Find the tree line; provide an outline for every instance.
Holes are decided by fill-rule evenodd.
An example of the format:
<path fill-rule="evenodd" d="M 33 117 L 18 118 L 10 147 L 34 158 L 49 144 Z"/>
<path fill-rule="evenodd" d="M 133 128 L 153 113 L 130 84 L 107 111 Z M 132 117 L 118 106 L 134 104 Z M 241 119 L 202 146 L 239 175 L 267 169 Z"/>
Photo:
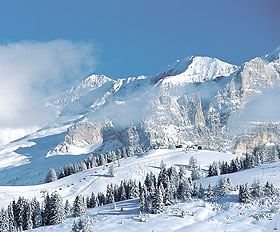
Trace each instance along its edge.
<path fill-rule="evenodd" d="M 208 173 L 208 177 L 215 176 L 223 174 L 227 174 L 236 172 L 247 169 L 253 168 L 258 166 L 264 163 L 271 163 L 276 162 L 280 160 L 280 146 L 276 144 L 272 144 L 270 145 L 263 145 L 255 146 L 252 153 L 246 153 L 244 157 L 232 159 L 229 163 L 224 161 L 220 162 L 215 162 L 215 161 L 211 164 L 209 166 Z"/>

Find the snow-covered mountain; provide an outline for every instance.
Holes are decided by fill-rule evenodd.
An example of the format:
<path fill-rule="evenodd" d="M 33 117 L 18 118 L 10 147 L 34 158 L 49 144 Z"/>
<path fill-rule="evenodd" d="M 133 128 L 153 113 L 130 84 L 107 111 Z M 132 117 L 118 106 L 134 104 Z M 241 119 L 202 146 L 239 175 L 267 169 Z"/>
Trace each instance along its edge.
<path fill-rule="evenodd" d="M 240 67 L 219 60 L 215 58 L 194 56 L 178 61 L 152 76 L 145 76 L 122 78 L 115 80 L 103 75 L 91 75 L 60 95 L 49 98 L 46 104 L 57 112 L 57 120 L 52 124 L 0 148 L 1 169 L 0 174 L 0 183 L 9 185 L 24 184 L 33 184 L 42 182 L 47 172 L 51 168 L 57 169 L 69 162 L 75 162 L 90 153 L 101 154 L 125 150 L 129 155 L 142 153 L 154 148 L 171 148 L 180 144 L 200 144 L 203 148 L 227 151 L 242 152 L 249 150 L 259 142 L 279 141 L 280 137 L 277 129 L 277 121 L 265 127 L 266 120 L 252 125 L 246 120 L 246 129 L 242 129 L 241 117 L 248 104 L 267 90 L 277 91 L 280 86 L 280 66 L 279 49 L 275 52 L 262 58 L 258 57 L 246 62 Z"/>

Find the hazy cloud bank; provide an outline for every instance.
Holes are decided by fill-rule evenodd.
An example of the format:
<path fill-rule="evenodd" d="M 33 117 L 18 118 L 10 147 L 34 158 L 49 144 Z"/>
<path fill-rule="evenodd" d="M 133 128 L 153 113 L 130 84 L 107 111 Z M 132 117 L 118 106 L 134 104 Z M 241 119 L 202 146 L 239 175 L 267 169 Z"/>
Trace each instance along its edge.
<path fill-rule="evenodd" d="M 12 140 L 23 134 L 25 129 L 30 132 L 30 128 L 35 128 L 44 124 L 54 117 L 54 114 L 45 108 L 45 100 L 48 96 L 59 93 L 67 88 L 77 80 L 85 76 L 93 71 L 95 60 L 93 54 L 93 45 L 84 43 L 75 43 L 70 41 L 60 40 L 56 40 L 47 42 L 27 41 L 15 43 L 0 44 L 0 144 L 7 140 Z M 9 133 L 9 128 L 13 130 L 13 134 Z"/>
<path fill-rule="evenodd" d="M 23 42 L 0 45 L 0 127 L 12 127 L 33 126 L 47 121 L 51 114 L 44 109 L 44 100 L 47 96 L 58 93 L 68 87 L 76 80 L 93 71 L 94 62 L 93 51 L 93 46 L 88 44 L 80 43 L 75 43 L 63 40 L 57 40 L 48 42 Z"/>

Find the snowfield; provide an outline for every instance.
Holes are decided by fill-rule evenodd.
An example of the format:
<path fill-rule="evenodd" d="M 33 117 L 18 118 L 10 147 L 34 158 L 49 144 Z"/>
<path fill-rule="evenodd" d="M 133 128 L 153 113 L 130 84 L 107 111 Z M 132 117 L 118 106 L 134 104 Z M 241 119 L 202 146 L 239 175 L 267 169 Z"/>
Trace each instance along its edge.
<path fill-rule="evenodd" d="M 107 184 L 112 183 L 118 184 L 125 179 L 133 179 L 143 181 L 147 173 L 152 172 L 159 174 L 160 168 L 160 164 L 163 159 L 167 166 L 173 166 L 188 165 L 190 157 L 197 157 L 198 161 L 202 169 L 206 169 L 209 164 L 216 160 L 230 161 L 235 155 L 228 153 L 224 153 L 209 151 L 188 151 L 187 153 L 181 149 L 172 150 L 164 149 L 160 149 L 149 152 L 149 153 L 120 160 L 120 167 L 118 167 L 118 163 L 115 161 L 116 173 L 116 177 L 112 177 L 108 176 L 108 168 L 111 164 L 100 166 L 63 178 L 51 183 L 29 186 L 0 186 L 0 206 L 7 206 L 9 202 L 18 197 L 23 196 L 27 198 L 35 197 L 42 200 L 43 194 L 46 191 L 50 193 L 57 191 L 63 198 L 64 200 L 68 199 L 71 203 L 78 194 L 89 195 L 93 192 L 96 193 L 106 191 Z"/>
<path fill-rule="evenodd" d="M 238 199 L 238 191 L 234 191 L 223 199 L 213 203 L 200 200 L 193 200 L 189 202 L 178 203 L 166 208 L 164 213 L 155 215 L 149 214 L 139 215 L 139 198 L 115 203 L 117 207 L 115 210 L 112 204 L 87 210 L 86 215 L 90 217 L 92 224 L 93 231 L 103 232 L 108 231 L 179 231 L 261 231 L 272 231 L 277 228 L 279 223 L 277 211 L 280 206 L 278 201 L 274 201 L 268 202 L 268 206 L 259 207 L 258 200 L 248 204 L 243 204 L 237 203 Z M 116 177 L 112 177 L 108 176 L 108 166 L 106 165 L 90 169 L 61 179 L 52 183 L 30 186 L 0 186 L 0 206 L 6 206 L 12 200 L 21 196 L 28 198 L 37 197 L 41 202 L 44 193 L 57 191 L 62 196 L 64 201 L 67 199 L 72 203 L 76 195 L 81 194 L 85 196 L 91 194 L 91 192 L 97 193 L 105 190 L 108 183 L 120 183 L 121 180 L 128 179 L 134 179 L 142 181 L 148 172 L 159 173 L 162 159 L 168 167 L 172 165 L 178 167 L 185 164 L 188 168 L 189 158 L 193 156 L 197 158 L 198 162 L 205 174 L 207 166 L 214 161 L 228 161 L 237 156 L 232 154 L 209 151 L 190 151 L 186 152 L 181 149 L 172 150 L 164 149 L 159 149 L 137 156 L 121 160 L 119 168 L 117 162 L 115 163 L 116 169 Z M 280 187 L 280 163 L 272 163 L 270 164 L 264 164 L 258 167 L 230 174 L 222 175 L 225 177 L 230 177 L 234 185 L 246 183 L 252 183 L 257 177 L 263 185 L 268 181 L 274 183 L 276 187 Z M 72 225 L 75 218 L 68 216 L 64 224 L 53 226 L 46 226 L 28 231 L 71 231 Z M 210 181 L 214 186 L 221 176 L 214 176 L 216 177 L 205 178 L 195 181 L 207 186 Z M 262 220 L 257 220 L 256 215 L 264 216 Z M 185 214 L 182 218 L 182 210 Z"/>

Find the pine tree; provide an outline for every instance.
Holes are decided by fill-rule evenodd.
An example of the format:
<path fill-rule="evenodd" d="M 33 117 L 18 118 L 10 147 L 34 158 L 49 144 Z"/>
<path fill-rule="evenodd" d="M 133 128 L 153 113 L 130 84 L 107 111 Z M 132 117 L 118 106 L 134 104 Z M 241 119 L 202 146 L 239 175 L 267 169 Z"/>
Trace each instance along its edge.
<path fill-rule="evenodd" d="M 133 199 L 139 196 L 139 190 L 138 186 L 135 181 L 130 180 L 128 184 L 128 199 Z"/>
<path fill-rule="evenodd" d="M 64 206 L 65 214 L 66 215 L 70 214 L 71 212 L 71 207 L 69 202 L 68 199 L 67 199 Z"/>
<path fill-rule="evenodd" d="M 213 188 L 211 183 L 209 183 L 207 191 L 207 197 L 208 201 L 212 201 L 214 198 L 214 193 Z"/>
<path fill-rule="evenodd" d="M 72 232 L 80 232 L 79 228 L 75 220 L 74 221 L 72 227 Z"/>
<path fill-rule="evenodd" d="M 262 197 L 264 194 L 264 192 L 263 192 L 261 184 L 259 180 L 254 180 L 254 181 L 251 186 L 252 190 L 251 193 L 253 197 Z"/>
<path fill-rule="evenodd" d="M 179 182 L 185 182 L 187 179 L 187 172 L 185 167 L 184 166 L 180 166 L 179 172 L 178 176 L 179 174 Z"/>
<path fill-rule="evenodd" d="M 113 186 L 112 184 L 108 184 L 107 186 L 106 195 L 106 204 L 109 204 L 115 202 L 113 191 Z"/>
<path fill-rule="evenodd" d="M 114 164 L 111 164 L 109 167 L 108 171 L 108 175 L 111 177 L 115 177 L 116 176 Z"/>
<path fill-rule="evenodd" d="M 45 179 L 45 183 L 48 183 L 53 182 L 57 180 L 57 176 L 55 170 L 51 168 L 48 173 Z"/>
<path fill-rule="evenodd" d="M 42 214 L 40 206 L 40 203 L 35 199 L 33 199 L 32 202 L 32 219 L 33 227 L 36 228 L 42 226 Z"/>
<path fill-rule="evenodd" d="M 158 186 L 160 187 L 156 189 L 154 194 L 152 198 L 152 205 L 151 212 L 154 214 L 158 214 L 162 212 L 163 212 L 164 208 L 163 198 L 162 193 L 162 186 Z"/>
<path fill-rule="evenodd" d="M 47 194 L 44 199 L 42 206 L 42 224 L 45 225 L 49 225 L 50 217 L 51 206 L 50 205 L 51 199 L 49 195 L 50 194 Z"/>
<path fill-rule="evenodd" d="M 234 189 L 234 187 L 232 183 L 230 178 L 228 177 L 226 181 L 228 191 L 233 191 Z"/>
<path fill-rule="evenodd" d="M 267 196 L 271 197 L 275 196 L 276 192 L 276 190 L 273 184 L 268 182 L 267 182 L 265 186 L 265 192 Z"/>
<path fill-rule="evenodd" d="M 82 196 L 81 195 L 77 195 L 75 199 L 73 205 L 73 211 L 72 213 L 73 217 L 77 217 L 81 216 L 85 214 L 86 208 L 85 203 Z"/>
<path fill-rule="evenodd" d="M 192 180 L 196 180 L 201 179 L 202 175 L 200 167 L 195 167 L 193 168 L 192 168 L 191 172 L 191 176 Z"/>
<path fill-rule="evenodd" d="M 15 231 L 16 227 L 16 223 L 14 218 L 13 207 L 11 203 L 8 207 L 7 211 L 9 220 L 9 232 L 11 232 Z"/>
<path fill-rule="evenodd" d="M 217 184 L 217 188 L 218 194 L 220 197 L 223 197 L 227 195 L 229 191 L 228 188 L 227 183 L 225 179 L 226 178 L 220 178 Z"/>
<path fill-rule="evenodd" d="M 64 178 L 66 176 L 63 168 L 60 168 L 59 174 L 58 175 L 58 179 Z"/>
<path fill-rule="evenodd" d="M 247 183 L 245 184 L 240 186 L 239 191 L 239 202 L 242 203 L 247 203 L 251 201 L 251 193 L 248 185 Z"/>
<path fill-rule="evenodd" d="M 199 189 L 198 198 L 203 199 L 204 198 L 204 194 L 205 190 L 202 183 L 200 183 Z"/>
<path fill-rule="evenodd" d="M 8 212 L 2 208 L 2 210 L 0 212 L 0 231 L 3 232 L 9 232 L 9 219 Z"/>
<path fill-rule="evenodd" d="M 169 206 L 173 204 L 173 193 L 169 183 L 168 182 L 164 192 L 163 197 L 163 201 L 165 206 Z"/>
<path fill-rule="evenodd" d="M 197 197 L 199 193 L 199 188 L 197 184 L 198 183 L 195 183 L 193 188 L 192 195 L 192 196 Z"/>
<path fill-rule="evenodd" d="M 119 188 L 118 194 L 119 196 L 119 200 L 122 201 L 127 199 L 126 194 L 125 188 L 123 182 L 121 182 L 121 184 Z"/>
<path fill-rule="evenodd" d="M 15 207 L 14 211 L 15 209 L 14 215 L 16 223 L 18 226 L 19 227 L 23 227 L 24 219 L 24 212 L 25 206 L 27 203 L 27 202 L 23 197 L 19 197 L 19 198 L 15 206 Z"/>
<path fill-rule="evenodd" d="M 64 222 L 66 218 L 65 215 L 65 211 L 62 198 L 61 197 L 58 193 L 54 192 L 51 196 L 50 205 L 50 211 L 49 218 L 50 216 L 49 224 L 51 225 L 55 225 L 60 224 Z"/>
<path fill-rule="evenodd" d="M 76 222 L 75 220 L 72 226 L 72 232 L 92 232 L 91 224 L 90 221 L 89 217 L 80 217 L 77 223 Z"/>
<path fill-rule="evenodd" d="M 92 192 L 89 203 L 89 208 L 95 208 L 96 206 L 96 198 L 93 192 Z"/>
<path fill-rule="evenodd" d="M 23 218 L 23 230 L 28 230 L 33 228 L 32 214 L 31 210 L 31 206 L 28 202 L 26 205 L 25 203 Z"/>
<path fill-rule="evenodd" d="M 171 166 L 168 170 L 167 173 L 168 171 L 169 180 L 170 188 L 173 195 L 173 198 L 175 198 L 176 193 L 178 185 L 178 175 L 177 171 L 175 167 Z"/>
<path fill-rule="evenodd" d="M 145 185 L 144 184 L 142 191 L 140 193 L 139 208 L 139 209 L 141 212 L 145 211 L 146 200 L 147 196 L 147 189 Z"/>

